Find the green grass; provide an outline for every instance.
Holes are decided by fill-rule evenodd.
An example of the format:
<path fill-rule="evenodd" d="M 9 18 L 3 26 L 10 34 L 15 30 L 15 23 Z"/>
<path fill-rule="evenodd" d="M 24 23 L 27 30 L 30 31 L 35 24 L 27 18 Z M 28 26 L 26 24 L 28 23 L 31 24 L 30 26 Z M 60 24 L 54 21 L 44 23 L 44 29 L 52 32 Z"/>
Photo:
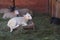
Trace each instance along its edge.
<path fill-rule="evenodd" d="M 9 32 L 9 28 L 6 26 L 8 25 L 6 25 L 8 20 L 3 20 L 5 19 L 0 18 L 0 40 L 60 40 L 60 32 L 59 34 L 60 31 L 58 29 L 60 26 L 60 25 L 50 24 L 50 16 L 41 14 L 42 15 L 36 16 L 36 14 L 33 18 L 33 20 L 36 26 L 36 30 L 35 31 L 31 30 L 26 31 L 28 32 L 22 33 L 19 31 L 17 32 L 15 31 L 11 33 Z"/>

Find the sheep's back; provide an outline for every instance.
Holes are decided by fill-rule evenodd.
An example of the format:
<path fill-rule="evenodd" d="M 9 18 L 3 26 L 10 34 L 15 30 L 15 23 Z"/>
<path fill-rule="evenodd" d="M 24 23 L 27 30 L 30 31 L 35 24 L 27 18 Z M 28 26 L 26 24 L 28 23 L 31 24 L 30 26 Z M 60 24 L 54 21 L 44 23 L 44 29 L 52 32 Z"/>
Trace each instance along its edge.
<path fill-rule="evenodd" d="M 17 17 L 15 18 L 17 23 L 18 24 L 20 25 L 25 22 L 25 19 L 22 17 Z"/>

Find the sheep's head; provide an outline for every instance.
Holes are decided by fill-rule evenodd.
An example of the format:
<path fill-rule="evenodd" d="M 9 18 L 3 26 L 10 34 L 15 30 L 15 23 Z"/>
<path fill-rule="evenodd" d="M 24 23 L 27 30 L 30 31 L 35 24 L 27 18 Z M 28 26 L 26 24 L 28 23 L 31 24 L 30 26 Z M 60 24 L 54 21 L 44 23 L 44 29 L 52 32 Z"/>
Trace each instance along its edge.
<path fill-rule="evenodd" d="M 27 12 L 25 16 L 24 14 L 24 18 L 28 20 L 32 20 L 32 16 L 28 13 Z"/>
<path fill-rule="evenodd" d="M 15 15 L 19 15 L 19 11 L 17 10 L 13 11 L 15 12 Z"/>

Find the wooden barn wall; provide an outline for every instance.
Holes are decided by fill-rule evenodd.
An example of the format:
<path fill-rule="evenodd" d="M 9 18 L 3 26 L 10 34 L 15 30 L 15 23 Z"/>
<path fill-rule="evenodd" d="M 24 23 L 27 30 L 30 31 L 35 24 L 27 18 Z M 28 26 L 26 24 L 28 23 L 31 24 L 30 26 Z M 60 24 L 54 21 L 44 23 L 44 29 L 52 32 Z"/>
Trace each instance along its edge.
<path fill-rule="evenodd" d="M 56 16 L 56 0 L 52 0 L 52 11 L 51 16 L 54 17 Z"/>
<path fill-rule="evenodd" d="M 35 11 L 38 11 L 42 13 L 48 13 L 48 7 L 49 9 L 48 4 L 48 0 L 15 0 L 15 3 L 17 7 L 23 8 L 27 8 L 31 9 Z M 0 0 L 0 8 L 9 7 L 11 5 L 12 1 L 10 0 Z"/>
<path fill-rule="evenodd" d="M 56 17 L 60 18 L 60 0 L 55 1 L 57 0 L 52 0 L 52 17 Z"/>

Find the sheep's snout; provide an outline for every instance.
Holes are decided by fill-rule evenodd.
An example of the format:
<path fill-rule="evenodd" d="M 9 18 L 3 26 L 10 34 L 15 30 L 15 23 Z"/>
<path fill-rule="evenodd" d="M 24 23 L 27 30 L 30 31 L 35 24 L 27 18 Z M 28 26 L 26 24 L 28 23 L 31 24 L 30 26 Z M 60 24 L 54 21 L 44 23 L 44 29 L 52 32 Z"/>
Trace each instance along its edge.
<path fill-rule="evenodd" d="M 32 20 L 32 17 L 29 17 L 29 20 Z"/>

